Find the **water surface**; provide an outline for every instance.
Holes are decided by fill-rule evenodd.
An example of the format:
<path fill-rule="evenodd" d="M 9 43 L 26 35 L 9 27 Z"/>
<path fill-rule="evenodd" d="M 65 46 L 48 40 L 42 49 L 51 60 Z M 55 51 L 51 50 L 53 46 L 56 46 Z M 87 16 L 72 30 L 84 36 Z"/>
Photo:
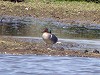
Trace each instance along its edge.
<path fill-rule="evenodd" d="M 98 58 L 93 58 L 77 57 L 67 57 L 51 56 L 42 56 L 26 55 L 17 56 L 15 55 L 0 55 L 0 74 L 5 75 L 88 75 L 86 74 L 91 75 L 100 75 L 100 59 Z"/>

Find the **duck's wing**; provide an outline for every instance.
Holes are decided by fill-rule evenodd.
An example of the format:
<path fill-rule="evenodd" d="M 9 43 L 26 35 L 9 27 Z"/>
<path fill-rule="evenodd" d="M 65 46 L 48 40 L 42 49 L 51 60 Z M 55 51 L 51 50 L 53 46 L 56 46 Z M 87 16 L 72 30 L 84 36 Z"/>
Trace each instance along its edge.
<path fill-rule="evenodd" d="M 53 44 L 57 42 L 58 40 L 58 38 L 53 34 L 51 34 L 51 38 L 50 39 L 52 40 Z"/>

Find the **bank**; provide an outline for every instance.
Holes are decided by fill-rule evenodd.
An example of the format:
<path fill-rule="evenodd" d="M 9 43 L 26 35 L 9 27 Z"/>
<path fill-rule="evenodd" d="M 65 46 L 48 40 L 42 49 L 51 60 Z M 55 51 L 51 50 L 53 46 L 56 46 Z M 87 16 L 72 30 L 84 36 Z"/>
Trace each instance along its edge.
<path fill-rule="evenodd" d="M 53 18 L 57 20 L 58 21 L 66 23 L 71 23 L 78 22 L 87 23 L 91 23 L 100 24 L 100 4 L 98 4 L 90 2 L 91 3 L 83 2 L 75 2 L 77 1 L 67 2 L 63 1 L 61 2 L 57 1 L 59 2 L 43 2 L 36 0 L 38 1 L 31 2 L 27 2 L 15 3 L 7 1 L 0 1 L 0 16 L 4 15 L 13 16 L 21 16 L 19 17 L 26 16 L 40 18 Z"/>
<path fill-rule="evenodd" d="M 7 2 L 1 1 L 0 2 L 0 13 L 1 19 L 3 15 L 10 16 L 15 16 L 22 17 L 24 16 L 29 17 L 33 17 L 38 18 L 42 20 L 44 18 L 52 18 L 58 21 L 66 23 L 70 23 L 71 26 L 73 22 L 74 23 L 87 23 L 83 25 L 85 25 L 93 23 L 98 24 L 100 24 L 100 5 L 95 3 L 79 2 L 60 2 L 62 3 L 56 2 L 49 2 L 51 3 L 43 2 L 26 3 L 25 2 L 17 3 L 10 2 L 6 1 Z M 71 56 L 88 57 L 99 57 L 100 59 L 100 53 L 94 53 L 90 51 L 89 52 L 76 50 L 71 50 L 63 49 L 63 47 L 59 49 L 51 49 L 45 48 L 45 44 L 43 42 L 41 43 L 29 42 L 25 42 L 24 40 L 24 38 L 20 40 L 21 39 L 16 39 L 11 36 L 6 37 L 0 36 L 0 53 L 3 54 L 13 54 L 17 55 L 24 54 L 41 55 L 45 55 L 62 56 Z M 27 39 L 25 39 L 25 40 L 29 40 Z"/>

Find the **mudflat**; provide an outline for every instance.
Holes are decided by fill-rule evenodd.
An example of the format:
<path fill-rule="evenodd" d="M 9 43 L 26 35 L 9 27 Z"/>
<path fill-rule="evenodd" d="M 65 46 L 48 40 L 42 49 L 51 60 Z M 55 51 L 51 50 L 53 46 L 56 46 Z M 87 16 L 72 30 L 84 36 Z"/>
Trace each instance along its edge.
<path fill-rule="evenodd" d="M 64 47 L 61 48 L 60 47 L 58 48 L 50 48 L 46 47 L 46 45 L 42 42 L 43 43 L 32 42 L 28 42 L 24 40 L 29 40 L 29 38 L 15 38 L 11 36 L 0 36 L 0 53 L 4 54 L 8 54 L 21 55 L 43 55 L 58 56 L 69 56 L 84 57 L 91 57 L 100 58 L 100 53 L 98 52 L 85 51 L 75 50 L 76 51 L 72 50 L 68 50 L 62 48 Z M 38 39 L 34 39 L 33 41 L 37 40 L 38 42 Z"/>
<path fill-rule="evenodd" d="M 52 18 L 58 21 L 66 23 L 90 23 L 100 24 L 100 5 L 98 4 L 93 3 L 89 5 L 89 3 L 84 2 L 82 6 L 79 2 L 77 5 L 77 2 L 75 7 L 74 5 L 76 4 L 70 3 L 65 4 L 61 3 L 57 4 L 58 3 L 43 3 L 39 2 L 31 3 L 23 3 L 25 2 L 19 3 L 14 3 L 6 1 L 7 2 L 1 1 L 0 2 L 0 16 L 8 15 L 9 16 L 17 16 L 21 17 L 26 16 L 40 18 L 40 19 L 47 18 Z M 23 54 L 28 54 L 41 55 L 45 55 L 62 56 L 71 56 L 88 57 L 100 57 L 100 53 L 98 52 L 92 52 L 75 50 L 76 51 L 70 50 L 66 50 L 62 48 L 58 50 L 59 49 L 54 49 L 46 48 L 45 44 L 42 43 L 28 42 L 23 41 L 28 39 L 22 39 L 18 38 L 16 39 L 11 36 L 9 37 L 0 36 L 0 53 L 5 54 L 14 54 L 18 55 Z M 93 8 L 92 6 L 93 4 Z"/>

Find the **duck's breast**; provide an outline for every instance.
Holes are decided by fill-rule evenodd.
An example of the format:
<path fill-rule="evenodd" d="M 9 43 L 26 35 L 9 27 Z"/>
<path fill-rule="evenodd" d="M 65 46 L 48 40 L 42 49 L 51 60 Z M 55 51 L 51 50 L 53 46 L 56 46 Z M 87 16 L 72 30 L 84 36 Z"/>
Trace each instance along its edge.
<path fill-rule="evenodd" d="M 42 38 L 45 39 L 50 39 L 51 38 L 51 34 L 49 33 L 43 33 Z"/>

